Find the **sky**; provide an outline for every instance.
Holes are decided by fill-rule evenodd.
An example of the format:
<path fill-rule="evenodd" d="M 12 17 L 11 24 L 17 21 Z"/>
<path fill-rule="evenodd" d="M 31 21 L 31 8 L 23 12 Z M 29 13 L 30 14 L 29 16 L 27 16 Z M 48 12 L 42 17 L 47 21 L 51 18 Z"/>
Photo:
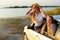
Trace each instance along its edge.
<path fill-rule="evenodd" d="M 0 7 L 13 6 L 27 6 L 25 5 L 29 6 L 33 4 L 34 3 L 38 3 L 43 6 L 47 5 L 50 6 L 50 5 L 55 6 L 60 6 L 60 0 L 0 0 Z"/>

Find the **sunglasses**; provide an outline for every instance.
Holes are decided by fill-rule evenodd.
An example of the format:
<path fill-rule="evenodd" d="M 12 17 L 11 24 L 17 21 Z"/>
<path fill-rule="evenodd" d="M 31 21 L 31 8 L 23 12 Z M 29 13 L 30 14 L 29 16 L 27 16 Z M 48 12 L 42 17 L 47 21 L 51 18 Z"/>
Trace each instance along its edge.
<path fill-rule="evenodd" d="M 34 9 L 39 7 L 36 6 L 32 8 L 34 8 Z"/>

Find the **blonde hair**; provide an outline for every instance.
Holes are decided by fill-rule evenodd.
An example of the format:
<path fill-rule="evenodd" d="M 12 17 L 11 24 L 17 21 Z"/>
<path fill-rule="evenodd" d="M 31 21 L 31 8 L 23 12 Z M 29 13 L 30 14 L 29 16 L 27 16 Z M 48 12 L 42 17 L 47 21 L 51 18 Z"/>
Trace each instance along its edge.
<path fill-rule="evenodd" d="M 33 12 L 30 17 L 30 18 L 33 23 L 35 20 L 35 14 Z"/>
<path fill-rule="evenodd" d="M 32 12 L 30 17 L 32 22 L 36 21 L 35 20 L 35 14 L 33 13 Z M 31 7 L 35 6 L 36 7 L 40 10 L 40 5 L 37 3 L 34 4 L 33 3 Z"/>
<path fill-rule="evenodd" d="M 36 7 L 40 8 L 40 5 L 37 3 L 34 4 L 33 3 L 31 7 L 35 6 Z"/>

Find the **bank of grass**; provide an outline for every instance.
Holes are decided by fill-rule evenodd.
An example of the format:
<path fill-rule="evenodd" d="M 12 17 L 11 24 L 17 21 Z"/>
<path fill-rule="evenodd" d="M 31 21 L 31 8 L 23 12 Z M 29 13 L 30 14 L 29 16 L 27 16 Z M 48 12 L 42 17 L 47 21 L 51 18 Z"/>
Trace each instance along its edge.
<path fill-rule="evenodd" d="M 54 8 L 56 9 L 48 10 L 46 11 L 47 15 L 60 15 L 60 8 Z"/>

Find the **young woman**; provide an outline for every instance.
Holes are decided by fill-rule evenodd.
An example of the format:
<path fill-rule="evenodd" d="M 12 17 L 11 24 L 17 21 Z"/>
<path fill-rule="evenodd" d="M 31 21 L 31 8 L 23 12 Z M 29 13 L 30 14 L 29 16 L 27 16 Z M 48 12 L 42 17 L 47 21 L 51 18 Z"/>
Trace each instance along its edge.
<path fill-rule="evenodd" d="M 49 35 L 55 35 L 57 28 L 57 24 L 58 26 L 57 22 L 59 22 L 55 20 L 52 16 L 48 16 L 47 19 L 47 31 Z"/>
<path fill-rule="evenodd" d="M 25 14 L 29 16 L 33 24 L 34 22 L 35 26 L 34 27 L 37 32 L 41 32 L 40 31 L 42 27 L 41 25 L 43 21 L 43 18 L 47 16 L 45 12 L 41 9 L 40 5 L 36 3 L 37 4 L 32 4 L 32 5 L 31 9 Z"/>

